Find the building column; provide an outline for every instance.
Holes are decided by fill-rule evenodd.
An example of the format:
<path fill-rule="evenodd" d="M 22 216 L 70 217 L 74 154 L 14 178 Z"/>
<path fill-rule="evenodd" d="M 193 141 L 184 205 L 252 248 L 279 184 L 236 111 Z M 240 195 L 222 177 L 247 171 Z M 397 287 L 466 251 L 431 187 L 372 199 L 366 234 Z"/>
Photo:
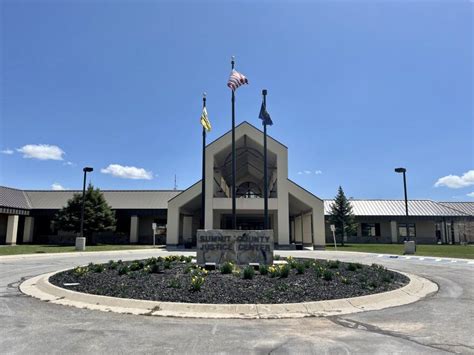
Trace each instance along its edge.
<path fill-rule="evenodd" d="M 398 243 L 398 233 L 397 222 L 395 221 L 390 221 L 391 239 L 392 243 Z"/>
<path fill-rule="evenodd" d="M 166 243 L 167 247 L 177 247 L 179 240 L 179 227 L 180 213 L 179 208 L 175 207 L 168 203 L 167 221 L 166 232 Z"/>
<path fill-rule="evenodd" d="M 131 216 L 130 233 L 130 243 L 138 243 L 139 225 L 139 217 L 135 215 L 133 216 Z"/>
<path fill-rule="evenodd" d="M 192 228 L 193 217 L 191 216 L 184 216 L 183 219 L 183 240 L 185 243 L 189 243 L 192 242 L 193 237 Z"/>
<path fill-rule="evenodd" d="M 302 216 L 303 220 L 303 236 L 302 241 L 303 239 L 303 245 L 308 246 L 313 246 L 312 229 L 312 223 L 311 218 L 312 220 L 312 214 L 309 214 L 309 213 Z"/>
<path fill-rule="evenodd" d="M 34 217 L 28 216 L 26 216 L 25 219 L 23 237 L 23 243 L 32 243 L 33 241 L 34 220 Z"/>
<path fill-rule="evenodd" d="M 294 221 L 295 225 L 295 227 L 294 242 L 298 244 L 303 242 L 303 232 L 302 215 L 295 217 Z"/>
<path fill-rule="evenodd" d="M 9 245 L 16 245 L 18 228 L 19 216 L 20 215 L 10 215 L 9 214 L 7 223 L 6 244 Z"/>
<path fill-rule="evenodd" d="M 324 204 L 322 203 L 317 206 L 313 207 L 311 216 L 312 216 L 313 240 L 313 249 L 325 250 L 326 240 L 325 220 L 324 217 Z"/>

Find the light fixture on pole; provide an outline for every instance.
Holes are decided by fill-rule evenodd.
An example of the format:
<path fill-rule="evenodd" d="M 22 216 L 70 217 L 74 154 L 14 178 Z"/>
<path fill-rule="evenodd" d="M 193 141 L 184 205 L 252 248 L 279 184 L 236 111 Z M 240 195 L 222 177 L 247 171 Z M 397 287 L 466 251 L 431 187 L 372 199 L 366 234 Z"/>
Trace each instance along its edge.
<path fill-rule="evenodd" d="M 394 172 L 403 174 L 404 191 L 405 207 L 405 213 L 407 218 L 406 223 L 406 234 L 409 241 L 410 239 L 410 235 L 408 221 L 409 212 L 408 211 L 408 203 L 407 192 L 406 173 L 406 168 L 401 167 L 393 169 L 396 171 Z"/>
<path fill-rule="evenodd" d="M 76 250 L 81 250 L 81 251 L 85 250 L 85 246 L 84 227 L 84 219 L 85 199 L 86 177 L 88 172 L 92 172 L 94 168 L 90 167 L 84 167 L 83 170 L 84 174 L 83 177 L 83 181 L 82 202 L 81 211 L 80 232 L 80 237 L 76 239 Z"/>

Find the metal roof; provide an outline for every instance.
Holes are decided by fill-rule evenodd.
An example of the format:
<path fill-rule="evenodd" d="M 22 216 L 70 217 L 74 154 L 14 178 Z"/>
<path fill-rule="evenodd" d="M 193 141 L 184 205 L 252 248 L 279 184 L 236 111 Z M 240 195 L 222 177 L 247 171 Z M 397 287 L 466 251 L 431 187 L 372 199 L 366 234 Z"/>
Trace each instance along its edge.
<path fill-rule="evenodd" d="M 471 216 L 474 216 L 474 202 L 437 202 L 440 204 L 464 213 Z"/>
<path fill-rule="evenodd" d="M 174 190 L 101 190 L 109 205 L 114 209 L 167 209 L 167 204 L 170 199 L 180 193 L 180 191 Z M 26 190 L 25 193 L 28 197 L 31 203 L 32 209 L 59 209 L 66 205 L 67 201 L 72 197 L 74 193 L 81 193 L 81 191 L 66 190 L 64 191 L 36 191 Z"/>
<path fill-rule="evenodd" d="M 405 200 L 350 200 L 351 205 L 355 216 L 405 216 Z M 467 214 L 463 212 L 446 206 L 431 200 L 408 200 L 408 210 L 410 216 L 439 216 L 444 217 L 463 216 L 467 216 Z M 334 200 L 325 200 L 324 205 L 325 215 L 329 215 L 330 213 L 331 206 Z"/>
<path fill-rule="evenodd" d="M 48 190 L 21 190 L 0 186 L 0 207 L 28 210 L 33 209 L 59 209 L 66 205 L 67 201 L 76 193 L 82 193 L 77 190 L 54 191 Z M 167 209 L 169 201 L 183 191 L 177 190 L 102 190 L 104 196 L 113 209 Z M 409 216 L 418 216 L 462 217 L 474 215 L 474 202 L 437 202 L 430 200 L 409 200 Z M 405 216 L 405 205 L 404 200 L 350 200 L 355 216 Z M 329 214 L 333 200 L 324 200 L 325 215 Z"/>
<path fill-rule="evenodd" d="M 24 209 L 26 210 L 31 209 L 31 206 L 26 195 L 25 195 L 24 191 L 16 189 L 0 186 L 0 206 L 18 209 Z"/>

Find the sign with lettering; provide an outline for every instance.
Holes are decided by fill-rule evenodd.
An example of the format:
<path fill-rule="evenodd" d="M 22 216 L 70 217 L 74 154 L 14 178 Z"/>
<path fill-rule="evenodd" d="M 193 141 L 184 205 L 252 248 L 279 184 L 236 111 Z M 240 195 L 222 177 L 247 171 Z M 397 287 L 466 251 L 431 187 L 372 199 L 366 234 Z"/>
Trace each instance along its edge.
<path fill-rule="evenodd" d="M 229 261 L 239 265 L 243 265 L 251 263 L 273 264 L 273 251 L 274 247 L 273 230 L 197 230 L 197 264 L 203 264 L 210 261 L 219 264 Z"/>

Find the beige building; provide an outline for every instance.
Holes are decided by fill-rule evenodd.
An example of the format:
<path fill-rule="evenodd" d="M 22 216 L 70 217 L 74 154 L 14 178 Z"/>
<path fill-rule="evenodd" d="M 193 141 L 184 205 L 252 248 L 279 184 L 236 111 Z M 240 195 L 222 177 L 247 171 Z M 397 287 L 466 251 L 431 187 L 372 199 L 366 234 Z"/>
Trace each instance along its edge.
<path fill-rule="evenodd" d="M 474 202 L 437 202 L 429 200 L 409 200 L 409 217 L 405 216 L 404 200 L 350 200 L 357 223 L 356 233 L 346 236 L 347 243 L 402 243 L 406 238 L 414 239 L 419 243 L 453 243 L 474 242 Z M 104 197 L 115 212 L 117 221 L 115 231 L 94 235 L 94 241 L 99 243 L 120 244 L 132 243 L 152 244 L 152 223 L 157 224 L 157 244 L 165 244 L 171 248 L 179 246 L 191 247 L 195 245 L 195 236 L 201 220 L 201 180 L 185 190 L 103 190 Z M 288 178 L 288 147 L 268 136 L 268 160 L 270 228 L 274 231 L 276 248 L 295 248 L 308 247 L 323 248 L 326 242 L 333 242 L 328 220 L 332 200 L 323 201 Z M 42 243 L 74 245 L 75 234 L 57 230 L 53 217 L 78 191 L 46 191 L 22 190 L 0 186 L 0 244 Z M 245 122 L 236 127 L 236 140 L 237 224 L 239 229 L 263 229 L 263 132 Z M 231 131 L 206 146 L 206 164 L 205 229 L 231 229 Z"/>
<path fill-rule="evenodd" d="M 290 248 L 290 235 L 296 235 L 302 244 L 322 249 L 325 244 L 324 213 L 324 202 L 292 181 L 288 179 L 288 147 L 268 136 L 267 146 L 268 150 L 268 176 L 270 229 L 274 231 L 275 244 L 280 248 Z M 236 165 L 237 229 L 263 229 L 263 132 L 246 122 L 244 122 L 235 128 L 236 150 Z M 230 195 L 231 173 L 231 131 L 206 146 L 206 157 L 205 174 L 206 178 L 205 207 L 205 229 L 231 229 L 232 200 Z M 175 246 L 185 244 L 194 244 L 196 232 L 200 226 L 201 212 L 201 180 L 168 201 L 167 246 Z"/>

